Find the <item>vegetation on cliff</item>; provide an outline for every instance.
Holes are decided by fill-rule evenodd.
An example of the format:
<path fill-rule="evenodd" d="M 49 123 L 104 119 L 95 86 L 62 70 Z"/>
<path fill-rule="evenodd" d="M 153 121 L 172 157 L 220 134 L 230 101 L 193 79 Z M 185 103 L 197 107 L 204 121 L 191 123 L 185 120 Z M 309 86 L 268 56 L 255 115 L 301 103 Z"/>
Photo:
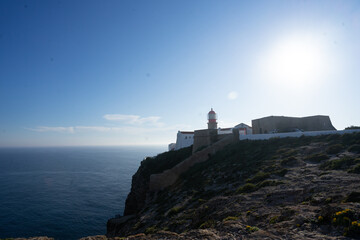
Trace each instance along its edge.
<path fill-rule="evenodd" d="M 126 204 L 125 208 L 124 215 L 129 215 L 138 213 L 143 207 L 145 203 L 146 195 L 149 190 L 149 183 L 150 175 L 160 173 L 167 169 L 169 169 L 173 167 L 191 155 L 192 151 L 192 146 L 184 148 L 177 151 L 173 151 L 165 152 L 160 154 L 155 157 L 148 157 L 142 161 L 140 166 L 138 170 L 134 175 L 132 179 L 132 186 L 131 191 L 128 196 L 126 200 Z"/>
<path fill-rule="evenodd" d="M 137 234 L 139 238 L 157 239 L 162 236 L 169 239 L 206 238 L 212 239 L 223 238 L 238 238 L 303 239 L 308 237 L 323 239 L 360 238 L 360 133 L 352 134 L 276 139 L 261 141 L 242 141 L 231 144 L 211 156 L 209 160 L 195 165 L 182 175 L 175 184 L 162 191 L 154 193 L 146 192 L 146 201 L 138 211 L 135 217 L 117 226 L 113 225 L 108 230 L 108 236 L 125 236 Z M 147 166 L 150 173 L 157 169 L 155 159 L 143 161 L 139 170 Z M 163 155 L 162 161 L 169 162 L 168 169 L 181 159 L 165 158 L 171 155 Z M 177 156 L 177 152 L 167 153 Z M 181 153 L 184 159 L 187 154 Z M 133 186 L 132 191 L 138 191 Z"/>

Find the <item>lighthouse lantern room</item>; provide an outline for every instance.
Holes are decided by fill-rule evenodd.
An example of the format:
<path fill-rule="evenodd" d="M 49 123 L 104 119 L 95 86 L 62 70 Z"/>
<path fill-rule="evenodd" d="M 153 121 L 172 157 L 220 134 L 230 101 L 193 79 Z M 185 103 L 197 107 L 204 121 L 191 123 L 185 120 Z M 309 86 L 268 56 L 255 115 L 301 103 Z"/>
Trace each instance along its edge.
<path fill-rule="evenodd" d="M 209 110 L 208 117 L 208 129 L 217 129 L 217 114 L 213 111 L 212 107 L 210 112 Z"/>

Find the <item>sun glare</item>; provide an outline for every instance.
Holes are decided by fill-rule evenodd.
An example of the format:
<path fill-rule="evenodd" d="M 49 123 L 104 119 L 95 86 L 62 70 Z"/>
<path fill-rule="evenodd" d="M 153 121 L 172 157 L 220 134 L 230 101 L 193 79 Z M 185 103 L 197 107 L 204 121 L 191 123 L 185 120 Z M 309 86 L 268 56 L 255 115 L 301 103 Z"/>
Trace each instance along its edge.
<path fill-rule="evenodd" d="M 288 87 L 303 87 L 310 84 L 313 84 L 321 80 L 321 76 L 324 71 L 323 67 L 324 59 L 321 49 L 321 45 L 313 39 L 309 38 L 292 37 L 278 42 L 269 52 L 264 63 L 265 75 L 264 77 L 272 83 L 276 83 Z"/>

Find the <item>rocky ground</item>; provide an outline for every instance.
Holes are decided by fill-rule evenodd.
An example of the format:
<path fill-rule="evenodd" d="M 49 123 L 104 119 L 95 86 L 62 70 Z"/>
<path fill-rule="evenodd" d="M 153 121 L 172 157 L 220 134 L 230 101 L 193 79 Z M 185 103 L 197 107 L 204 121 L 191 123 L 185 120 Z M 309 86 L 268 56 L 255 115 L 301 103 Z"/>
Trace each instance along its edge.
<path fill-rule="evenodd" d="M 110 220 L 108 224 L 108 237 L 122 236 L 126 239 L 360 239 L 360 134 L 353 134 L 349 136 L 340 136 L 312 137 L 295 140 L 278 140 L 235 143 L 218 153 L 206 162 L 194 167 L 175 184 L 169 188 L 157 193 L 148 193 L 144 207 L 136 214 L 128 215 L 126 221 L 119 223 L 119 219 Z"/>

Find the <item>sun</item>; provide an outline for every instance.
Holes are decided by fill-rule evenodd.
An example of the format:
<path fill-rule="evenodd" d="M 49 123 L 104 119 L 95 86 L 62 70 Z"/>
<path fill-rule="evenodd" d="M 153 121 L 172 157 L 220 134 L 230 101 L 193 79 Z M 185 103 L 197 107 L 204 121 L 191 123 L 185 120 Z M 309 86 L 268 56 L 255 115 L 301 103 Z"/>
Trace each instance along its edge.
<path fill-rule="evenodd" d="M 321 44 L 311 37 L 306 37 L 292 36 L 294 37 L 285 38 L 275 44 L 268 53 L 263 63 L 263 67 L 265 76 L 263 76 L 272 83 L 288 87 L 305 87 L 318 81 L 320 81 L 324 69 L 323 68 L 325 60 L 323 56 Z"/>

